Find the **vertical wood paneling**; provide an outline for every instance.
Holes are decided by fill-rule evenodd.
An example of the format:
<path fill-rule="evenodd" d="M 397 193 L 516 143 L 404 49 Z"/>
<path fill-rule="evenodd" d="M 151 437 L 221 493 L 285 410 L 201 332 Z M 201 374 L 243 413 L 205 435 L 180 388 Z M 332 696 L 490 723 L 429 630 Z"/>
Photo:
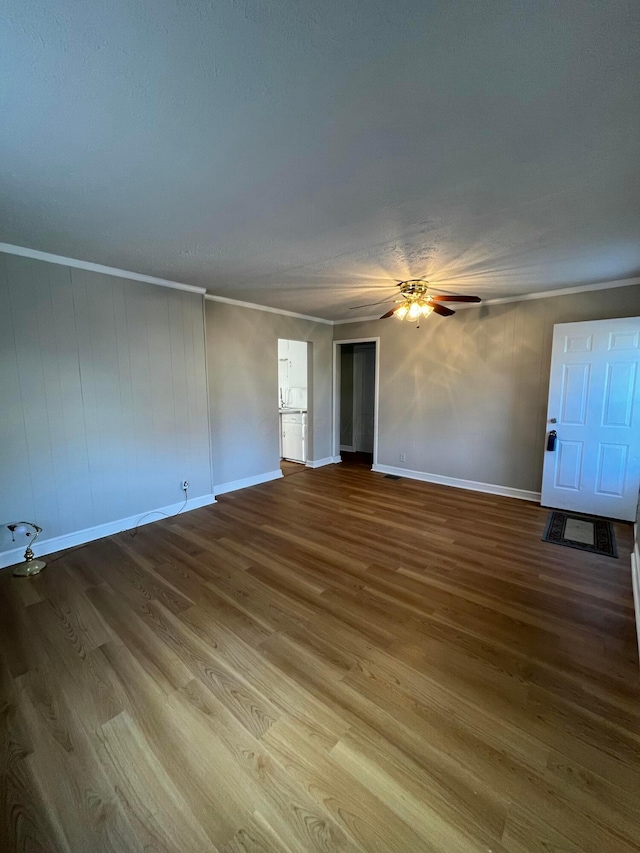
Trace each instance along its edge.
<path fill-rule="evenodd" d="M 62 412 L 61 434 L 57 438 L 57 446 L 66 456 L 66 481 L 60 497 L 71 517 L 70 524 L 73 530 L 82 529 L 92 525 L 94 516 L 86 432 L 84 428 L 83 397 L 80 370 L 79 351 L 70 268 L 50 264 L 49 275 L 51 302 L 51 324 L 55 340 L 55 360 L 58 370 L 58 390 Z"/>
<path fill-rule="evenodd" d="M 194 366 L 196 359 L 196 351 L 194 345 L 194 336 L 192 328 L 192 300 L 180 298 L 180 310 L 182 314 L 182 321 L 185 332 L 183 338 L 185 375 L 184 380 L 185 407 L 187 438 L 186 445 L 188 449 L 188 470 L 193 470 L 195 461 L 200 455 L 201 438 L 197 426 L 203 419 L 208 421 L 208 412 L 205 411 L 203 417 L 198 414 L 198 381 L 195 373 Z M 207 429 L 206 442 L 208 447 L 209 437 Z"/>
<path fill-rule="evenodd" d="M 145 475 L 155 455 L 153 419 L 151 400 L 150 368 L 145 315 L 145 305 L 143 295 L 137 288 L 127 287 L 125 294 L 126 312 L 131 371 L 130 382 L 132 388 L 134 431 L 130 440 L 136 460 L 137 476 L 133 486 L 133 498 L 138 505 L 146 503 L 149 485 Z"/>
<path fill-rule="evenodd" d="M 69 475 L 68 454 L 68 445 L 65 438 L 65 430 L 63 404 L 60 379 L 60 367 L 57 355 L 56 332 L 52 319 L 53 311 L 50 274 L 54 273 L 54 269 L 51 265 L 37 264 L 41 279 L 42 298 L 33 303 L 33 316 L 36 334 L 42 354 L 43 396 L 42 417 L 46 418 L 52 455 L 53 479 L 53 486 L 58 499 L 56 503 L 61 527 L 72 527 L 75 522 L 74 482 Z M 60 268 L 59 272 L 64 275 L 64 269 Z"/>
<path fill-rule="evenodd" d="M 85 281 L 94 386 L 94 394 L 100 465 L 100 479 L 103 492 L 103 511 L 107 518 L 118 517 L 126 492 L 126 479 L 123 475 L 123 468 L 128 462 L 128 448 L 122 422 L 122 405 L 118 364 L 113 292 L 113 279 L 93 272 L 73 270 L 72 279 L 81 278 Z M 120 455 L 120 464 L 114 467 L 112 460 Z"/>
<path fill-rule="evenodd" d="M 43 264 L 37 261 L 8 256 L 7 263 L 11 312 L 14 329 L 17 362 L 28 454 L 24 464 L 30 475 L 36 516 L 41 517 L 46 508 L 52 523 L 56 528 L 60 528 L 60 516 L 55 487 L 55 473 L 45 391 L 43 363 L 50 355 L 43 347 L 38 337 L 37 308 L 39 300 L 48 300 L 48 282 Z"/>
<path fill-rule="evenodd" d="M 2 391 L 1 419 L 2 437 L 0 444 L 0 507 L 0 548 L 11 548 L 11 536 L 3 525 L 18 516 L 29 518 L 34 516 L 35 509 L 28 456 L 28 450 L 17 358 L 6 262 L 7 256 L 0 253 L 0 387 Z"/>
<path fill-rule="evenodd" d="M 164 477 L 168 474 L 174 483 L 177 483 L 175 456 L 176 451 L 175 428 L 171 381 L 171 361 L 167 305 L 164 292 L 159 291 L 148 298 L 145 305 L 147 342 L 149 354 L 151 405 L 153 416 L 153 441 L 155 454 L 162 454 L 165 444 L 169 445 L 170 468 L 166 472 L 154 467 L 148 469 L 147 480 L 151 488 L 156 490 L 161 488 Z"/>
<path fill-rule="evenodd" d="M 183 318 L 182 306 L 179 298 L 175 299 L 171 298 L 168 302 L 171 362 L 171 378 L 173 393 L 173 411 L 175 427 L 176 445 L 176 483 L 181 479 L 180 471 L 188 469 L 188 461 L 190 454 L 188 427 L 188 421 L 184 341 Z"/>
<path fill-rule="evenodd" d="M 82 416 L 86 439 L 93 510 L 91 521 L 91 526 L 98 524 L 98 518 L 107 517 L 105 509 L 105 490 L 103 478 L 104 465 L 102 460 L 101 437 L 101 425 L 99 421 L 96 394 L 96 382 L 93 358 L 91 320 L 86 281 L 81 270 L 79 276 L 72 270 L 72 289 L 77 335 L 82 397 Z M 81 421 L 77 426 L 81 429 Z"/>
<path fill-rule="evenodd" d="M 196 295 L 0 253 L 0 398 L 2 402 L 2 433 L 0 443 L 0 526 L 21 516 L 42 525 L 47 539 L 142 513 L 158 507 L 179 503 L 183 495 L 179 484 L 182 477 L 191 481 L 190 498 L 211 493 L 202 297 Z M 3 529 L 0 533 L 0 551 L 13 546 Z"/>
<path fill-rule="evenodd" d="M 124 477 L 128 498 L 129 516 L 136 503 L 137 484 L 141 475 L 136 438 L 136 399 L 134 393 L 134 387 L 130 346 L 129 325 L 127 313 L 127 298 L 128 282 L 113 278 L 112 285 L 115 330 L 121 407 L 121 421 L 123 433 L 125 438 L 122 449 L 124 466 Z"/>
<path fill-rule="evenodd" d="M 191 316 L 191 335 L 186 335 L 193 345 L 193 353 L 191 357 L 191 369 L 195 390 L 208 385 L 207 362 L 207 355 L 205 337 L 205 302 L 203 296 L 200 300 L 183 299 L 183 303 Z M 212 462 L 210 454 L 210 447 L 209 398 L 199 393 L 195 393 L 195 406 L 196 424 L 192 432 L 196 442 L 194 452 L 199 458 L 206 453 L 209 457 L 209 468 L 207 472 L 208 482 L 212 477 Z M 205 477 L 202 470 L 200 476 Z"/>

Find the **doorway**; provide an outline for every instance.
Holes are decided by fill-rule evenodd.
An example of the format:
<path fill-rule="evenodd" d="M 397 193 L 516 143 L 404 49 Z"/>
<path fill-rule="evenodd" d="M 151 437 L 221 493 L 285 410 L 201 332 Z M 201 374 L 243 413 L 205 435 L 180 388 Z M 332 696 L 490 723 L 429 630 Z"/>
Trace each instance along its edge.
<path fill-rule="evenodd" d="M 308 438 L 307 434 L 308 412 L 307 404 L 308 398 L 308 342 L 278 338 L 278 399 L 280 466 L 284 476 L 303 471 L 308 457 Z"/>
<path fill-rule="evenodd" d="M 339 456 L 343 463 L 370 467 L 377 462 L 378 392 L 378 370 L 379 338 L 334 341 L 334 457 Z"/>
<path fill-rule="evenodd" d="M 630 318 L 559 324 L 554 327 L 541 504 L 545 506 L 628 521 L 635 521 L 640 483 L 640 324 L 640 318 Z"/>

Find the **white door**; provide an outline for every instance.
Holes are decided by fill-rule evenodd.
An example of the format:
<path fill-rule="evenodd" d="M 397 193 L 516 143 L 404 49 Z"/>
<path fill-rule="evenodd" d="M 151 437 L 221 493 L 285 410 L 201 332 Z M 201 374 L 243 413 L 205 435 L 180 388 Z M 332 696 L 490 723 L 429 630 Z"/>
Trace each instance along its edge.
<path fill-rule="evenodd" d="M 546 506 L 631 521 L 635 520 L 640 480 L 640 318 L 629 318 L 554 325 L 541 504 Z M 554 429 L 557 434 L 554 449 L 549 449 L 549 436 Z"/>

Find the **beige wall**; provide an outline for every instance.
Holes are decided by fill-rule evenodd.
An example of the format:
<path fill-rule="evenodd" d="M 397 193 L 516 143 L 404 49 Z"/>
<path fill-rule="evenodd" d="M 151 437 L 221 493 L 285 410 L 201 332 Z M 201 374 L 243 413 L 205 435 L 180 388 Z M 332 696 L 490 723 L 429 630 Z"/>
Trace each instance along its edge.
<path fill-rule="evenodd" d="M 461 309 L 451 318 L 429 317 L 419 328 L 394 319 L 334 326 L 334 339 L 380 336 L 379 464 L 536 492 L 540 489 L 553 324 L 557 323 L 640 315 L 640 284 L 631 286 L 541 299 Z M 406 463 L 399 462 L 399 453 L 406 453 Z"/>
<path fill-rule="evenodd" d="M 309 420 L 308 431 L 308 458 L 312 460 L 326 459 L 331 453 L 331 405 L 332 329 L 330 325 L 215 301 L 206 300 L 207 358 L 209 379 L 211 436 L 214 481 L 217 487 L 241 480 L 261 476 L 279 469 L 278 364 L 278 338 L 308 341 L 312 344 L 310 379 L 308 391 Z"/>
<path fill-rule="evenodd" d="M 190 499 L 212 493 L 209 441 L 203 303 L 201 295 L 0 253 L 0 564 L 7 564 L 1 554 L 15 548 L 5 524 L 19 520 L 33 521 L 43 528 L 42 541 L 139 515 L 182 502 L 181 479 L 190 480 Z"/>

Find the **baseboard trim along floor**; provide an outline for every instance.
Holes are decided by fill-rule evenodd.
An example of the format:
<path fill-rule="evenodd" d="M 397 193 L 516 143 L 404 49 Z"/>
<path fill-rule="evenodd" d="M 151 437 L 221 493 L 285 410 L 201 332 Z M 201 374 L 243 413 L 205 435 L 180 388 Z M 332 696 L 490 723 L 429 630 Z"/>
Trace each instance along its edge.
<path fill-rule="evenodd" d="M 371 469 L 375 472 L 399 476 L 426 482 L 497 495 L 530 501 L 539 502 L 541 496 L 540 492 L 531 491 L 493 484 L 474 481 L 417 471 L 393 466 L 374 464 Z"/>

